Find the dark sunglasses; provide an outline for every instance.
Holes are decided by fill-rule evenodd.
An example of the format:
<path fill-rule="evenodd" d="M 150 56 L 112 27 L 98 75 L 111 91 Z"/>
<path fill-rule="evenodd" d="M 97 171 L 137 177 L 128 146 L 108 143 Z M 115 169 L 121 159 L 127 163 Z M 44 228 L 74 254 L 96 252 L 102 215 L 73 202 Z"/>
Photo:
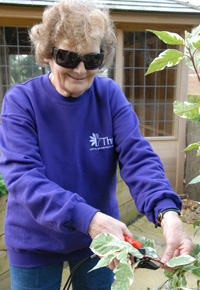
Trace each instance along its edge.
<path fill-rule="evenodd" d="M 54 48 L 53 51 L 53 56 L 56 63 L 60 66 L 67 68 L 72 68 L 72 69 L 77 67 L 81 61 L 83 61 L 85 68 L 85 69 L 90 70 L 96 69 L 100 67 L 103 61 L 104 57 L 104 52 L 102 51 L 99 53 L 93 53 L 82 56 L 74 52 L 69 51 L 61 49 Z"/>

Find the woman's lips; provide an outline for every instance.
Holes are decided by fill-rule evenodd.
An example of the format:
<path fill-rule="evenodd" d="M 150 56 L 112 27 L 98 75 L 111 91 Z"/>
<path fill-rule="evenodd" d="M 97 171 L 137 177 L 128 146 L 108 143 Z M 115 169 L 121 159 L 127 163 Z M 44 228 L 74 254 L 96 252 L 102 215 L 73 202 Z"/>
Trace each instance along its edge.
<path fill-rule="evenodd" d="M 79 81 L 83 80 L 87 77 L 83 77 L 79 78 L 81 77 L 76 77 L 68 74 L 68 76 L 69 76 L 73 79 Z"/>

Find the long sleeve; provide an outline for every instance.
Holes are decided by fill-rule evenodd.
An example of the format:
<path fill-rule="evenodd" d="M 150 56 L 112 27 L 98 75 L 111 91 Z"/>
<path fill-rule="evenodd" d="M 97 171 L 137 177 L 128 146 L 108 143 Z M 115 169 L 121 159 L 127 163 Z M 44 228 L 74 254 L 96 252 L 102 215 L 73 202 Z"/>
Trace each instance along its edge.
<path fill-rule="evenodd" d="M 168 179 L 165 176 L 164 168 L 158 155 L 153 150 L 149 142 L 140 135 L 138 118 L 132 109 L 132 105 L 128 103 L 120 88 L 117 93 L 119 97 L 113 96 L 111 100 L 116 148 L 119 155 L 119 162 L 121 175 L 123 179 L 127 184 L 134 199 L 139 212 L 145 214 L 150 221 L 155 222 L 158 212 L 167 208 L 175 208 L 180 209 L 182 203 L 180 197 L 173 191 Z"/>

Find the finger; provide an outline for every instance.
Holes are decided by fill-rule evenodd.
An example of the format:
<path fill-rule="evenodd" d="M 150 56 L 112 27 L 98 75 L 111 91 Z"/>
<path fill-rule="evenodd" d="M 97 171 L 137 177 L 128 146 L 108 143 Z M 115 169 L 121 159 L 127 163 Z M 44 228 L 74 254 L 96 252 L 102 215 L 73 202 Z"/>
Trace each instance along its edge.
<path fill-rule="evenodd" d="M 123 232 L 123 234 L 127 235 L 133 238 L 133 235 L 125 224 L 124 225 L 124 226 L 122 230 Z"/>
<path fill-rule="evenodd" d="M 111 270 L 115 269 L 118 265 L 119 264 L 119 260 L 118 260 L 115 258 L 108 266 L 108 268 L 112 269 Z"/>
<path fill-rule="evenodd" d="M 180 250 L 178 249 L 176 250 L 175 251 L 173 257 L 177 257 L 180 256 Z"/>
<path fill-rule="evenodd" d="M 113 260 L 107 267 L 111 270 L 114 270 L 115 268 L 115 264 Z"/>
<path fill-rule="evenodd" d="M 172 268 L 168 267 L 165 263 L 164 266 L 162 263 L 160 267 L 161 268 L 164 270 L 169 271 L 167 272 L 171 272 L 176 268 Z"/>
<path fill-rule="evenodd" d="M 173 257 L 174 253 L 174 252 L 173 248 L 169 247 L 167 247 L 164 253 L 162 259 L 161 257 L 161 261 L 164 265 L 165 264 Z"/>

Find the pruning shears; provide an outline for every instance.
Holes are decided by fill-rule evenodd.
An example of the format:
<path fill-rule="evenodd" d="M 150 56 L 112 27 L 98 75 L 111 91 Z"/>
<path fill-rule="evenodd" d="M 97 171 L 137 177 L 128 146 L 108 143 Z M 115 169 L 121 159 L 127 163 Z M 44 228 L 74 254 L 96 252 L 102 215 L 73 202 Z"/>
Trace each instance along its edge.
<path fill-rule="evenodd" d="M 155 259 L 156 255 L 157 256 L 156 252 L 153 248 L 149 247 L 143 247 L 142 243 L 138 240 L 133 240 L 130 236 L 126 235 L 124 235 L 124 240 L 129 243 L 143 255 L 143 258 L 140 259 L 132 255 L 130 255 L 131 264 L 133 264 L 139 261 L 137 268 L 144 268 L 154 270 L 156 270 L 160 268 L 158 265 L 151 261 L 151 259 Z"/>

